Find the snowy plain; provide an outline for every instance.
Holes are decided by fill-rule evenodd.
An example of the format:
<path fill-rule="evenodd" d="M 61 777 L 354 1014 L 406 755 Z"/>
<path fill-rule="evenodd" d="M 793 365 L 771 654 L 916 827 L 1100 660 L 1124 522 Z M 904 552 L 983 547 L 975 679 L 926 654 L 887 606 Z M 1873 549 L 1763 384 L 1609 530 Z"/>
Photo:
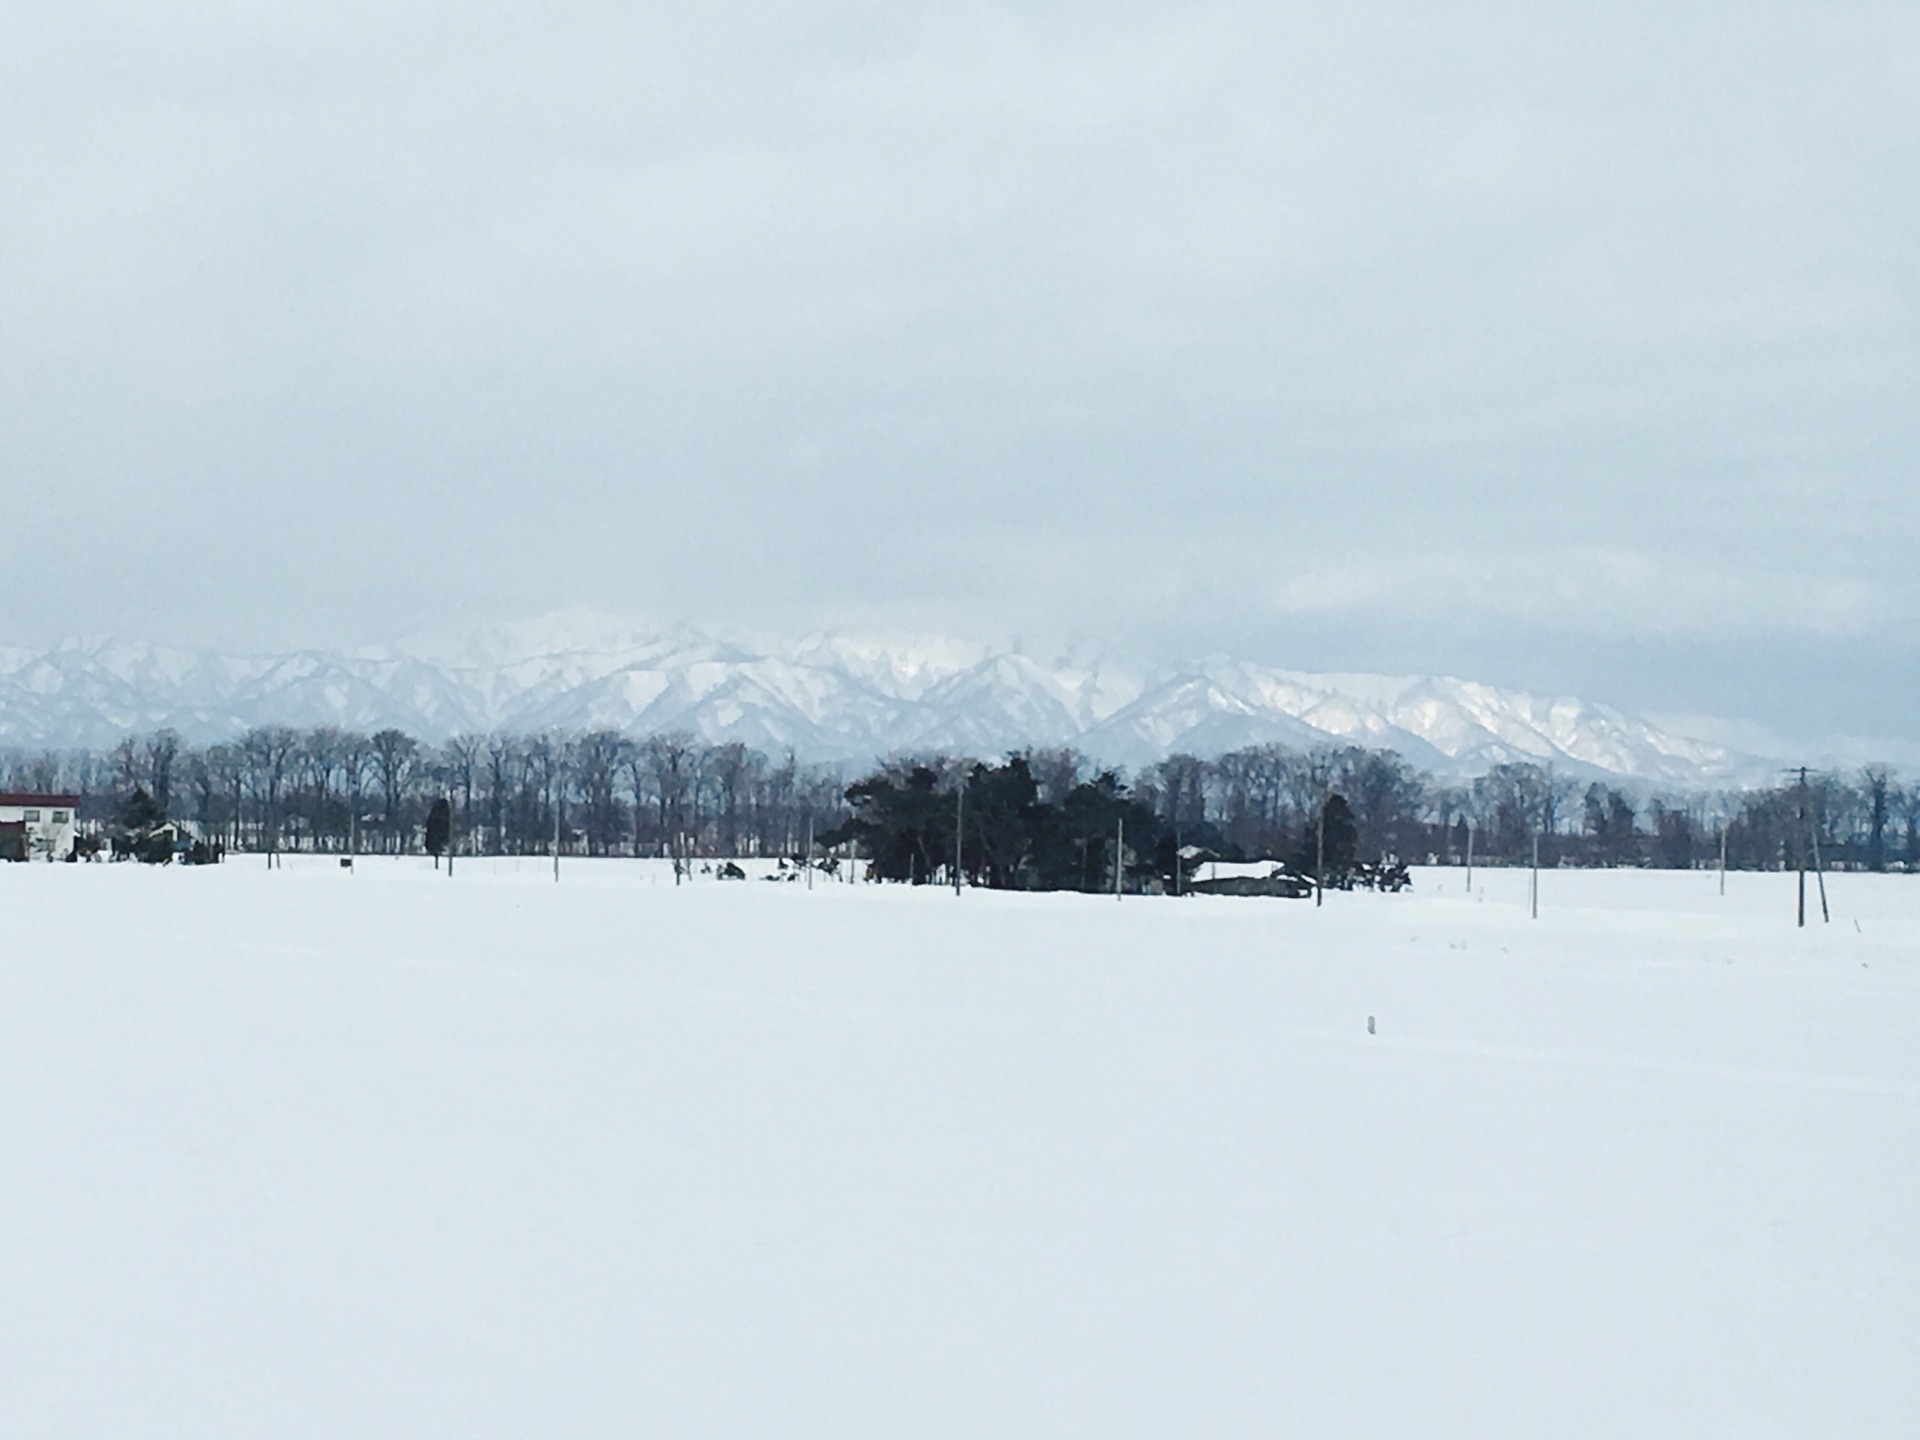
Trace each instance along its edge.
<path fill-rule="evenodd" d="M 1419 870 L 1412 895 L 1285 900 L 1007 895 L 874 886 L 672 883 L 647 862 L 471 862 L 448 878 L 422 860 L 264 863 L 242 856 L 214 869 L 0 866 L 0 1433 L 11 1437 L 832 1436 L 1888 1436 L 1920 1434 L 1920 877 L 1832 877 L 1833 924 L 1792 927 L 1792 876 L 1706 873 L 1550 872 L 1530 921 L 1524 871 Z"/>

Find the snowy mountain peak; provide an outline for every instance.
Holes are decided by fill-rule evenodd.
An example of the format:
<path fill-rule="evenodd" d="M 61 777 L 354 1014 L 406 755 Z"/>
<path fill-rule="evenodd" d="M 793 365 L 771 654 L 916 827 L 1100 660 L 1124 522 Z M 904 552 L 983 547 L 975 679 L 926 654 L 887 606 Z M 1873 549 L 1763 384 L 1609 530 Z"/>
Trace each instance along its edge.
<path fill-rule="evenodd" d="M 1071 745 L 1104 762 L 1137 767 L 1179 750 L 1209 755 L 1268 742 L 1300 747 L 1337 741 L 1391 749 L 1438 773 L 1474 773 L 1500 761 L 1529 760 L 1671 784 L 1714 783 L 1754 773 L 1756 762 L 1727 748 L 1688 739 L 1600 704 L 1570 697 L 1543 697 L 1446 677 L 1300 673 L 1216 655 L 1185 666 L 1141 670 L 1088 650 L 1049 658 L 940 636 L 821 632 L 793 640 L 652 627 L 581 610 L 463 634 L 414 637 L 388 646 L 249 657 L 199 653 L 101 636 L 47 648 L 0 647 L 0 745 L 44 747 L 111 745 L 126 734 L 170 726 L 197 740 L 219 739 L 258 724 L 396 726 L 435 741 L 461 731 L 611 728 L 640 733 L 679 729 L 808 758 L 862 762 L 898 749 L 992 754 L 1028 746 Z"/>

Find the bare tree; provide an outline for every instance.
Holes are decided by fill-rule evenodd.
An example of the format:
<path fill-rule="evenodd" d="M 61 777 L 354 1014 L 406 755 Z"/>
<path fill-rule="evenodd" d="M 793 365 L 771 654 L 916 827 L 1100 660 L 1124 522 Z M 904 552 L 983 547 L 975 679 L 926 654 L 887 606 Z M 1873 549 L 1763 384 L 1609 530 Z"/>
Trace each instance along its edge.
<path fill-rule="evenodd" d="M 1348 801 L 1356 823 L 1359 858 L 1370 861 L 1403 857 L 1409 849 L 1407 842 L 1423 814 L 1428 790 L 1421 776 L 1394 751 L 1355 749 L 1342 752 L 1338 787 Z"/>
<path fill-rule="evenodd" d="M 519 747 L 514 737 L 496 733 L 485 738 L 483 755 L 483 771 L 487 800 L 488 825 L 491 837 L 491 853 L 505 853 L 507 825 L 513 772 L 519 760 Z"/>
<path fill-rule="evenodd" d="M 1212 768 L 1209 763 L 1191 754 L 1180 753 L 1171 756 L 1143 774 L 1136 788 L 1151 803 L 1156 803 L 1159 811 L 1178 833 L 1192 834 L 1205 822 L 1207 810 L 1207 785 Z"/>
<path fill-rule="evenodd" d="M 221 791 L 220 773 L 211 761 L 212 751 L 203 752 L 195 751 L 190 754 L 186 763 L 186 773 L 194 804 L 194 818 L 202 839 L 211 843 L 215 834 L 216 814 Z"/>
<path fill-rule="evenodd" d="M 291 762 L 299 746 L 299 734 L 288 726 L 267 726 L 251 730 L 242 742 L 241 751 L 257 806 L 262 846 L 271 855 L 279 848 L 280 803 Z"/>
<path fill-rule="evenodd" d="M 305 736 L 300 748 L 300 758 L 310 805 L 308 821 L 315 849 L 320 848 L 322 839 L 329 831 L 338 829 L 338 818 L 333 813 L 335 780 L 343 764 L 346 738 L 337 726 L 323 725 L 313 729 Z"/>
<path fill-rule="evenodd" d="M 629 743 L 616 731 L 601 730 L 582 735 L 573 747 L 576 781 L 582 802 L 581 825 L 590 855 L 609 855 L 618 844 L 623 822 L 617 794 L 619 778 Z"/>
<path fill-rule="evenodd" d="M 1027 756 L 1029 770 L 1035 781 L 1038 796 L 1042 803 L 1056 805 L 1064 802 L 1065 798 L 1083 779 L 1087 768 L 1085 758 L 1070 747 L 1029 751 Z"/>
<path fill-rule="evenodd" d="M 375 771 L 383 792 L 384 806 L 382 819 L 383 847 L 397 851 L 404 848 L 399 830 L 402 813 L 402 800 L 418 759 L 418 742 L 398 729 L 388 728 L 375 733 L 370 740 Z"/>
<path fill-rule="evenodd" d="M 365 805 L 365 788 L 373 772 L 375 752 L 371 738 L 357 731 L 349 731 L 342 734 L 340 770 L 342 788 L 347 807 L 347 835 L 349 848 L 357 850 L 359 843 L 359 828 Z"/>
<path fill-rule="evenodd" d="M 113 759 L 119 799 L 123 799 L 138 788 L 144 788 L 145 774 L 144 759 L 141 748 L 135 739 L 129 735 L 114 749 Z"/>
<path fill-rule="evenodd" d="M 1526 851 L 1531 837 L 1543 831 L 1553 812 L 1550 774 L 1542 767 L 1528 762 L 1497 764 L 1473 783 L 1473 796 L 1485 841 L 1484 855 L 1516 859 Z"/>
<path fill-rule="evenodd" d="M 1886 869 L 1886 835 L 1893 804 L 1895 787 L 1890 767 L 1883 764 L 1869 764 L 1861 770 L 1861 788 L 1865 798 L 1868 822 L 1866 857 L 1867 868 L 1877 873 Z"/>
<path fill-rule="evenodd" d="M 472 814 L 476 784 L 487 740 L 483 737 L 463 733 L 450 737 L 443 750 L 443 764 L 459 799 L 459 813 L 448 844 L 457 849 L 459 835 L 468 834 L 468 846 L 471 851 Z"/>
<path fill-rule="evenodd" d="M 717 791 L 718 853 L 730 857 L 740 854 L 740 815 L 745 791 L 752 782 L 756 755 L 740 742 L 732 742 L 713 748 L 710 769 Z"/>
<path fill-rule="evenodd" d="M 182 746 L 182 738 L 176 730 L 164 728 L 149 737 L 144 748 L 144 759 L 149 791 L 160 814 L 167 815 L 171 807 L 173 770 Z"/>
<path fill-rule="evenodd" d="M 684 731 L 654 736 L 643 742 L 642 749 L 653 783 L 659 811 L 659 833 L 678 866 L 686 821 L 687 802 L 692 780 L 694 739 Z"/>

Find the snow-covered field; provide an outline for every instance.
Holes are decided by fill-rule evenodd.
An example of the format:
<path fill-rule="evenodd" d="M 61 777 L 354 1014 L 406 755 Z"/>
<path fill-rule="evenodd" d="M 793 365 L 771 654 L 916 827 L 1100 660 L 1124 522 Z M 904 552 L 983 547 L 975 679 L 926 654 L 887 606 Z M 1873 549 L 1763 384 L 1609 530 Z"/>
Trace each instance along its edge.
<path fill-rule="evenodd" d="M 265 867 L 248 856 L 213 870 L 0 866 L 0 1434 L 10 1437 L 1897 1436 L 1920 1434 L 1920 877 L 1835 877 L 1833 925 L 1792 928 L 1792 876 L 1699 874 L 1551 873 L 1530 922 L 1522 872 L 1419 872 L 1413 895 L 1274 900 L 1045 897 L 710 881 L 677 889 L 651 864 L 464 864 L 450 880 L 419 860 Z"/>

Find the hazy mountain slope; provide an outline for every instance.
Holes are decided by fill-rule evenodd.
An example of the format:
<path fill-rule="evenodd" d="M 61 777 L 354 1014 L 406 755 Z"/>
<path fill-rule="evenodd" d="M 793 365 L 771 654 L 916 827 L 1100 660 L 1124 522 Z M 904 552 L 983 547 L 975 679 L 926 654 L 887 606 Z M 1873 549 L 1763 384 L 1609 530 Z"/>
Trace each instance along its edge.
<path fill-rule="evenodd" d="M 993 754 L 1032 745 L 1071 745 L 1104 762 L 1138 766 L 1179 750 L 1208 755 L 1252 744 L 1312 745 L 1334 741 L 1390 748 L 1427 769 L 1472 774 L 1500 761 L 1547 760 L 1579 773 L 1628 775 L 1671 784 L 1703 783 L 1755 773 L 1755 762 L 1729 749 L 1675 736 L 1604 705 L 1568 697 L 1541 697 L 1450 678 L 1295 673 L 1222 657 L 1149 672 L 1087 655 L 1050 659 L 943 638 L 816 634 L 797 641 L 710 635 L 686 629 L 647 631 L 586 616 L 550 619 L 375 649 L 236 658 L 109 639 L 75 640 L 45 651 L 0 647 L 0 745 L 43 747 L 111 745 L 124 735 L 170 725 L 203 742 L 259 725 L 332 723 L 367 730 L 394 725 L 433 741 L 461 731 L 612 728 L 641 734 L 679 729 L 776 752 L 859 763 L 896 750 Z"/>

